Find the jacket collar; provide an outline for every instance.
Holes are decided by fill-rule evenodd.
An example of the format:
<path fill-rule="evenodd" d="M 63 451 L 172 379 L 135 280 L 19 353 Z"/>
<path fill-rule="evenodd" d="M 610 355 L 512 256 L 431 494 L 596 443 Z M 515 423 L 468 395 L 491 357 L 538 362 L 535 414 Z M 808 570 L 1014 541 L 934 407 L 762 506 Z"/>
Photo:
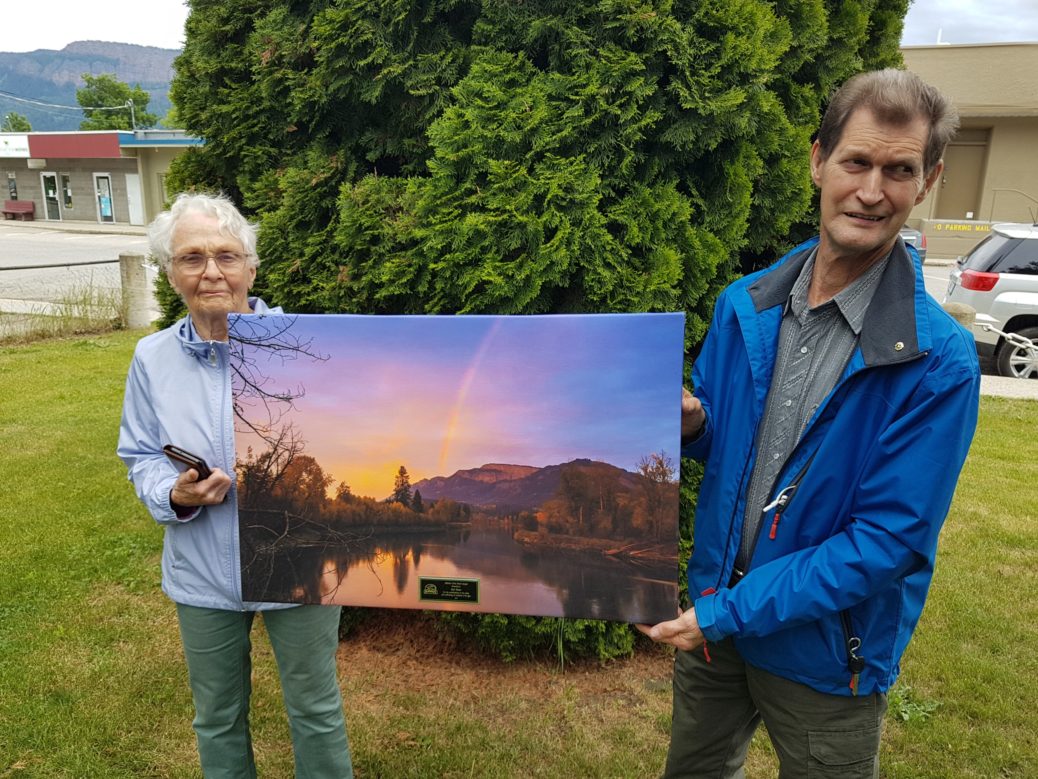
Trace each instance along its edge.
<path fill-rule="evenodd" d="M 863 322 L 859 343 L 865 366 L 895 364 L 913 359 L 931 348 L 929 328 L 925 318 L 919 316 L 925 296 L 921 270 L 916 257 L 908 251 L 902 239 L 898 236 Z M 760 275 L 747 289 L 758 313 L 774 306 L 783 306 L 817 240 L 813 239 L 793 250 L 771 268 Z"/>
<path fill-rule="evenodd" d="M 210 347 L 213 342 L 201 339 L 194 327 L 190 313 L 177 322 L 173 327 L 183 349 L 189 353 L 204 356 L 208 355 Z M 252 314 L 281 314 L 283 310 L 279 307 L 270 308 L 260 297 L 250 296 L 248 300 Z"/>

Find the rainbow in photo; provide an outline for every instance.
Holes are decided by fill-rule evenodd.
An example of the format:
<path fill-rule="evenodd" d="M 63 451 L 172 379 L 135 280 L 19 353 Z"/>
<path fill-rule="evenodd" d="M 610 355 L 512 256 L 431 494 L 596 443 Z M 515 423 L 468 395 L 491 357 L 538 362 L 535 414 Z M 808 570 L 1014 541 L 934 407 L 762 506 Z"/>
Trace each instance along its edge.
<path fill-rule="evenodd" d="M 678 481 L 684 317 L 681 313 L 522 316 L 390 316 L 312 315 L 236 316 L 231 322 L 242 583 L 245 600 L 459 610 L 649 622 L 672 618 L 677 607 Z"/>

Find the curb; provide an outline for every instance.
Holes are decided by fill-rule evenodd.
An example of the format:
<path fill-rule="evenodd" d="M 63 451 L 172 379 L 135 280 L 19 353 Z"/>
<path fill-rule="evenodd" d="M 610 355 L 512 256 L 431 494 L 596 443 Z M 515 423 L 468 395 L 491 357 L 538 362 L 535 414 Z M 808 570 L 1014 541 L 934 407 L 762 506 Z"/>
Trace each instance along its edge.
<path fill-rule="evenodd" d="M 44 231 L 83 234 L 138 235 L 143 236 L 147 235 L 145 226 L 130 225 L 124 223 L 104 224 L 85 222 L 24 222 L 18 221 L 17 227 Z M 11 226 L 16 226 L 12 221 Z"/>

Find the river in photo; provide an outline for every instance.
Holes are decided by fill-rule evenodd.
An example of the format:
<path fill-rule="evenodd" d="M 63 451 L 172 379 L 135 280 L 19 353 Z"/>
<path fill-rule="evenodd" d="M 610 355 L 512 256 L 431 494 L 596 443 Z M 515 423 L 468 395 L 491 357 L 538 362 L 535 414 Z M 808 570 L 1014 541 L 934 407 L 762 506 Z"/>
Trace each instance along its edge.
<path fill-rule="evenodd" d="M 677 605 L 677 564 L 645 564 L 591 550 L 563 550 L 549 544 L 527 547 L 514 541 L 510 522 L 475 522 L 466 526 L 428 532 L 381 532 L 358 537 L 342 547 L 279 548 L 276 555 L 249 557 L 253 561 L 242 577 L 249 600 L 283 600 L 361 606 L 490 612 L 654 623 L 675 617 Z M 475 580 L 478 584 L 478 602 L 445 602 L 420 600 L 420 591 L 424 579 Z"/>

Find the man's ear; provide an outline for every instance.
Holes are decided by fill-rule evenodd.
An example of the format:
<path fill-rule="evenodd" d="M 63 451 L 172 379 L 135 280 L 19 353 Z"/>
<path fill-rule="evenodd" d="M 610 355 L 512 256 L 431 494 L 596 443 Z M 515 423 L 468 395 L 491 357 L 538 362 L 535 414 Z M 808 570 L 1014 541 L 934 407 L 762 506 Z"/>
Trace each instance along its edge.
<path fill-rule="evenodd" d="M 933 187 L 936 182 L 941 176 L 944 166 L 943 158 L 937 164 L 924 181 L 924 186 L 916 198 L 915 203 L 917 205 L 925 199 Z"/>
<path fill-rule="evenodd" d="M 821 168 L 824 161 L 819 142 L 817 140 L 812 144 L 810 156 L 810 164 L 812 180 L 817 187 L 821 187 Z"/>

